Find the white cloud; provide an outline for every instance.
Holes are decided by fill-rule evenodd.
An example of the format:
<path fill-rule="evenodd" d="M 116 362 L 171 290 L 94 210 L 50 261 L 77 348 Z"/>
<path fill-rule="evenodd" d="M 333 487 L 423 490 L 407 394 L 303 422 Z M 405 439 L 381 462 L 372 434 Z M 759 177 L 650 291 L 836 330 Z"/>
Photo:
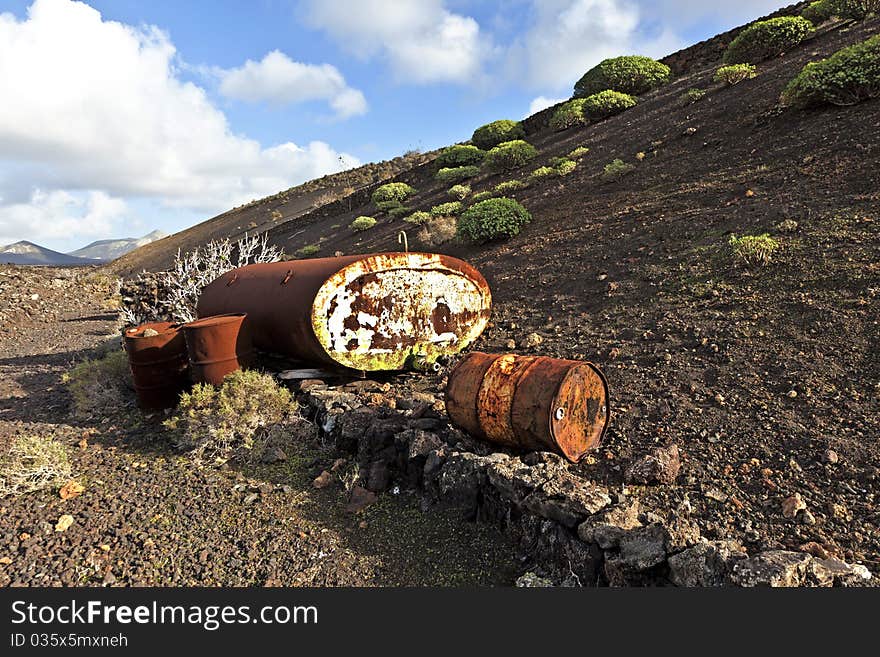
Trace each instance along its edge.
<path fill-rule="evenodd" d="M 10 14 L 0 14 L 0 118 L 0 234 L 16 238 L 45 231 L 46 208 L 63 204 L 67 217 L 78 208 L 82 226 L 96 226 L 119 215 L 94 213 L 88 204 L 78 206 L 60 193 L 79 199 L 77 193 L 102 191 L 106 197 L 157 199 L 164 205 L 208 212 L 218 211 L 339 169 L 340 154 L 350 166 L 358 161 L 317 140 L 302 147 L 289 142 L 264 149 L 257 141 L 233 133 L 224 114 L 213 105 L 202 88 L 180 79 L 174 63 L 175 49 L 167 35 L 154 27 L 137 28 L 103 19 L 99 12 L 84 4 L 67 0 L 35 0 L 24 21 Z M 357 108 L 357 100 L 344 93 L 333 99 L 339 112 Z M 11 224 L 26 233 L 9 234 Z M 30 213 L 20 206 L 23 202 L 34 206 Z"/>
<path fill-rule="evenodd" d="M 124 200 L 110 197 L 106 193 L 94 190 L 84 194 L 72 194 L 61 189 L 48 192 L 35 189 L 27 202 L 0 205 L 0 235 L 26 235 L 30 240 L 63 239 L 72 235 L 91 236 L 105 236 L 111 231 L 115 223 L 126 216 L 128 208 Z"/>
<path fill-rule="evenodd" d="M 472 18 L 447 11 L 442 0 L 337 0 L 331 3 L 324 0 L 304 0 L 305 20 L 314 27 L 324 30 L 344 48 L 362 58 L 381 56 L 386 58 L 400 81 L 420 84 L 436 82 L 470 83 L 480 73 L 483 60 L 490 50 L 488 36 L 481 33 L 478 23 Z"/>
<path fill-rule="evenodd" d="M 508 70 L 510 76 L 522 81 L 529 88 L 559 90 L 569 88 L 587 70 L 605 58 L 626 54 L 663 55 L 680 47 L 681 42 L 666 31 L 656 38 L 646 38 L 639 34 L 641 12 L 638 6 L 624 0 L 533 0 L 533 23 L 526 33 L 511 46 L 508 57 Z"/>
<path fill-rule="evenodd" d="M 531 101 L 526 117 L 530 116 L 540 111 L 569 99 L 567 98 L 550 98 L 543 96 L 538 96 Z"/>
<path fill-rule="evenodd" d="M 638 54 L 661 57 L 687 46 L 693 40 L 683 35 L 689 29 L 710 20 L 726 30 L 778 9 L 779 0 L 740 0 L 734 3 L 713 3 L 702 0 L 657 0 L 653 2 L 630 0 L 531 0 L 531 16 L 528 29 L 510 45 L 507 54 L 508 78 L 530 89 L 559 91 L 570 89 L 583 73 L 605 58 L 628 54 Z"/>
<path fill-rule="evenodd" d="M 251 102 L 265 101 L 277 105 L 285 105 L 317 100 L 327 100 L 339 119 L 366 113 L 367 103 L 363 93 L 348 86 L 342 74 L 330 64 L 316 65 L 296 62 L 280 51 L 272 50 L 259 63 L 248 59 L 242 66 L 231 69 L 219 69 L 217 72 L 221 79 L 220 92 L 228 97 Z"/>

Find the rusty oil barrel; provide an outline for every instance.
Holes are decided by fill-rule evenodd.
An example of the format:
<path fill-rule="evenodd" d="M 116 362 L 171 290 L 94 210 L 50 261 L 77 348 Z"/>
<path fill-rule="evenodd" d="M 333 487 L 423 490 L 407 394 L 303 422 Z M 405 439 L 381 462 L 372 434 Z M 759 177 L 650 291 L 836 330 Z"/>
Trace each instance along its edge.
<path fill-rule="evenodd" d="M 430 363 L 441 357 L 457 353 L 478 338 L 488 323 L 492 298 L 487 282 L 477 270 L 462 260 L 440 254 L 391 252 L 249 265 L 226 273 L 205 287 L 198 302 L 198 316 L 234 313 L 247 313 L 255 347 L 314 364 L 364 371 L 403 370 L 417 360 Z"/>
<path fill-rule="evenodd" d="M 179 324 L 168 322 L 157 322 L 142 325 L 125 330 L 123 336 L 139 407 L 145 410 L 159 410 L 176 406 L 180 393 L 189 386 L 189 370 L 185 340 Z M 143 335 L 148 330 L 156 331 L 156 335 Z"/>
<path fill-rule="evenodd" d="M 472 352 L 459 363 L 449 375 L 446 396 L 447 412 L 454 425 L 476 437 L 513 449 L 555 452 L 575 463 L 601 443 L 609 421 L 609 398 L 607 382 L 601 370 L 592 363 L 543 357 L 491 354 Z"/>
<path fill-rule="evenodd" d="M 192 383 L 209 383 L 213 385 L 220 385 L 227 374 L 249 365 L 253 355 L 253 347 L 246 314 L 237 313 L 207 317 L 182 325 L 189 361 Z"/>

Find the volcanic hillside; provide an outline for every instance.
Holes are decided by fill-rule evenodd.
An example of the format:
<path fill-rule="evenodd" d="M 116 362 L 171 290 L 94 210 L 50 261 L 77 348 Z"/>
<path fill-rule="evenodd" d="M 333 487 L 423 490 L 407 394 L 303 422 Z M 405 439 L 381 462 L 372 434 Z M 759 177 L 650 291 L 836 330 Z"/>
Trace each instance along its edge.
<path fill-rule="evenodd" d="M 580 147 L 589 148 L 572 173 L 533 180 L 528 187 L 507 193 L 526 207 L 533 218 L 514 239 L 483 244 L 448 243 L 430 247 L 420 242 L 416 226 L 377 210 L 366 191 L 306 213 L 268 230 L 270 240 L 290 254 L 311 244 L 320 255 L 398 250 L 399 231 L 407 231 L 410 249 L 438 250 L 469 260 L 488 278 L 494 296 L 493 324 L 476 346 L 480 350 L 520 351 L 599 362 L 607 373 L 613 397 L 613 423 L 601 452 L 579 466 L 591 480 L 620 485 L 623 463 L 658 446 L 677 444 L 685 464 L 677 485 L 658 487 L 645 493 L 659 507 L 693 507 L 707 538 L 737 538 L 758 549 L 792 548 L 812 543 L 848 559 L 861 559 L 873 569 L 880 565 L 880 538 L 874 500 L 880 489 L 880 312 L 880 100 L 806 110 L 781 108 L 780 93 L 805 65 L 879 33 L 880 18 L 857 22 L 836 20 L 823 24 L 812 38 L 782 56 L 758 63 L 757 76 L 730 87 L 712 81 L 733 31 L 669 57 L 673 81 L 641 97 L 636 107 L 605 121 L 557 132 L 547 125 L 553 108 L 523 121 L 527 139 L 540 155 L 512 174 L 482 173 L 468 182 L 476 194 L 509 179 L 526 180 L 533 170 Z M 418 191 L 405 202 L 415 212 L 449 201 L 449 183 L 435 182 L 436 165 L 428 161 L 397 176 Z M 781 244 L 769 265 L 747 268 L 733 258 L 730 237 L 766 233 Z M 800 523 L 784 517 L 779 503 L 797 493 L 810 513 Z M 162 264 L 138 253 L 114 265 L 120 272 Z M 633 168 L 624 175 L 606 177 L 604 167 L 618 158 Z M 357 232 L 348 226 L 359 216 L 375 217 L 375 227 Z M 692 88 L 707 92 L 695 102 L 682 98 Z M 245 230 L 244 215 L 228 215 Z M 274 207 L 267 202 L 258 211 L 267 216 Z M 162 249 L 168 238 L 146 248 Z M 804 4 L 783 11 L 797 14 Z"/>
<path fill-rule="evenodd" d="M 229 239 L 235 241 L 247 234 L 251 235 L 264 233 L 312 212 L 316 209 L 345 197 L 358 198 L 358 193 L 373 188 L 377 184 L 432 158 L 434 154 L 413 152 L 387 161 L 367 164 L 357 168 L 322 177 L 232 209 L 206 221 L 125 254 L 111 265 L 115 271 L 127 275 L 145 270 L 155 271 L 169 266 L 178 250 L 186 252 L 212 240 Z"/>

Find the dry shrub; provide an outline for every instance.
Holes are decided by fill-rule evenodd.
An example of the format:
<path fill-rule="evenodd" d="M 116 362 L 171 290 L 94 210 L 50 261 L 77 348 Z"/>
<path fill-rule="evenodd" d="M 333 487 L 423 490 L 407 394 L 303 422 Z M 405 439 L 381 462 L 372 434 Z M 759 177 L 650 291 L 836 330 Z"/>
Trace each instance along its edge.
<path fill-rule="evenodd" d="M 130 370 L 126 353 L 121 350 L 114 350 L 99 358 L 77 364 L 62 380 L 67 384 L 72 396 L 72 410 L 75 417 L 82 419 L 101 417 L 113 417 L 129 411 L 134 405 L 133 387 Z"/>
<path fill-rule="evenodd" d="M 423 243 L 431 247 L 435 247 L 448 242 L 455 238 L 457 229 L 457 222 L 455 217 L 451 216 L 444 216 L 431 219 L 423 224 L 417 235 L 418 239 Z"/>
<path fill-rule="evenodd" d="M 70 476 L 71 471 L 66 447 L 53 438 L 27 434 L 15 437 L 9 450 L 0 457 L 0 497 L 23 494 L 59 484 Z"/>
<path fill-rule="evenodd" d="M 172 443 L 175 448 L 188 452 L 194 461 L 222 463 L 231 459 L 244 462 L 259 460 L 269 442 L 277 443 L 280 436 L 293 430 L 302 421 L 289 390 L 278 385 L 271 375 L 255 371 L 239 370 L 228 375 L 219 388 L 205 384 L 196 384 L 190 393 L 183 393 L 176 414 L 163 424 L 172 431 Z"/>

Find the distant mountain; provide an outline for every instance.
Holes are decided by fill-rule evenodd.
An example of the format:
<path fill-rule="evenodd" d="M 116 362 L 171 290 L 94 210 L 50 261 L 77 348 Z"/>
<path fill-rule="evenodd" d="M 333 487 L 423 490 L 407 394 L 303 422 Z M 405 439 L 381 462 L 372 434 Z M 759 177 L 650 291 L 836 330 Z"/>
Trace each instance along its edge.
<path fill-rule="evenodd" d="M 20 241 L 13 244 L 0 248 L 0 264 L 41 265 L 47 266 L 96 264 L 95 260 L 78 257 L 54 251 L 27 241 Z"/>
<path fill-rule="evenodd" d="M 113 260 L 135 249 L 160 239 L 167 235 L 161 231 L 156 230 L 140 238 L 128 238 L 100 240 L 67 254 L 72 256 L 105 262 Z"/>

